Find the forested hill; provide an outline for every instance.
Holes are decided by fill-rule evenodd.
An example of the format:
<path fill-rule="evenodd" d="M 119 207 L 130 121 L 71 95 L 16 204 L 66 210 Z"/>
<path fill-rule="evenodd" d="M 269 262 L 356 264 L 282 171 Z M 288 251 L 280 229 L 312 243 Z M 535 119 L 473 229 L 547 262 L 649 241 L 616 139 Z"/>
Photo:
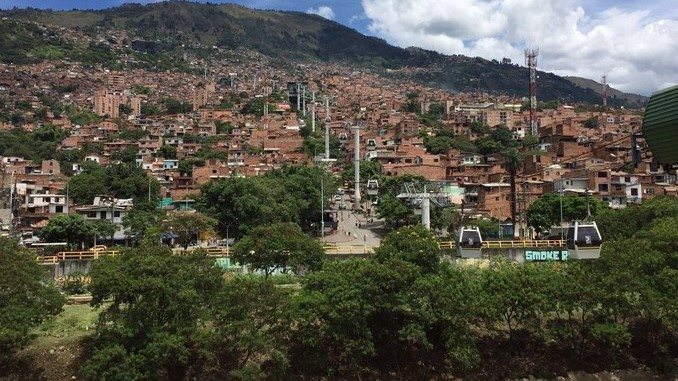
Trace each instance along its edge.
<path fill-rule="evenodd" d="M 416 48 L 404 49 L 390 45 L 383 40 L 365 35 L 336 22 L 305 13 L 255 10 L 231 4 L 219 5 L 175 1 L 144 5 L 132 4 L 99 11 L 75 11 L 59 12 L 31 9 L 16 9 L 0 12 L 2 16 L 12 19 L 29 20 L 44 24 L 79 29 L 90 34 L 116 29 L 126 29 L 131 36 L 146 41 L 159 52 L 175 50 L 183 44 L 193 48 L 197 46 L 251 49 L 275 58 L 296 60 L 345 61 L 355 65 L 386 68 L 418 67 L 428 69 L 411 75 L 413 79 L 454 91 L 486 91 L 522 96 L 527 96 L 527 69 L 516 65 L 508 65 L 483 59 L 460 56 L 447 56 Z M 540 73 L 539 100 L 561 100 L 567 102 L 601 103 L 601 96 L 591 89 L 585 89 L 561 77 L 548 73 Z"/>

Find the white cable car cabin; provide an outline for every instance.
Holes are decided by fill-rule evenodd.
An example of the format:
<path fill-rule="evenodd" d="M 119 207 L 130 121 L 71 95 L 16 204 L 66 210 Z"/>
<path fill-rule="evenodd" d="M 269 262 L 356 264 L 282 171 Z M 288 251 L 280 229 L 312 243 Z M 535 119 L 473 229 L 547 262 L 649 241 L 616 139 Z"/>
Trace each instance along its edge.
<path fill-rule="evenodd" d="M 595 222 L 575 222 L 568 228 L 567 235 L 566 245 L 569 252 L 569 256 L 574 259 L 598 259 L 600 256 L 601 248 L 603 241 L 597 226 Z"/>
<path fill-rule="evenodd" d="M 375 196 L 378 195 L 379 187 L 378 180 L 368 180 L 366 185 L 367 193 L 367 194 L 371 196 Z"/>
<path fill-rule="evenodd" d="M 482 258 L 482 237 L 478 227 L 461 227 L 458 242 L 459 253 L 462 258 Z"/>

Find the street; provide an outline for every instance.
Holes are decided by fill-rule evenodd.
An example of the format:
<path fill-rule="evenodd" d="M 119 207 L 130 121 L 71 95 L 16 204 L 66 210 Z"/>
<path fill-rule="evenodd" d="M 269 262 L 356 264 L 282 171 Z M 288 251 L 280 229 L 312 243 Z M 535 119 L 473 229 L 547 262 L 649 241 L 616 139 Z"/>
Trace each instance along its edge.
<path fill-rule="evenodd" d="M 338 220 L 338 229 L 334 234 L 323 237 L 324 242 L 336 244 L 340 245 L 344 244 L 353 245 L 364 245 L 372 247 L 379 245 L 381 239 L 380 234 L 383 228 L 383 221 L 374 217 L 374 208 L 369 216 L 363 213 L 356 213 L 352 210 L 353 204 L 346 195 L 342 195 L 341 200 L 331 204 L 331 210 L 337 212 Z M 343 202 L 349 207 L 344 210 L 339 210 L 338 206 Z"/>

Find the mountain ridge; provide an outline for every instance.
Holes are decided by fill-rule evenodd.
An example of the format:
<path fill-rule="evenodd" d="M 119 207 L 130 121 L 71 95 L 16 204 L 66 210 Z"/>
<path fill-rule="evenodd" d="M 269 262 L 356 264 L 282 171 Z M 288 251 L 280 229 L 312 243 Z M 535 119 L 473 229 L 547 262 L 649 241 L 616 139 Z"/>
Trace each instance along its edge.
<path fill-rule="evenodd" d="M 483 91 L 521 97 L 528 96 L 528 68 L 475 57 L 468 57 L 460 55 L 446 55 L 420 48 L 402 48 L 390 45 L 382 39 L 366 35 L 337 22 L 303 12 L 256 10 L 233 4 L 207 4 L 179 1 L 145 4 L 126 4 L 118 7 L 98 10 L 53 11 L 30 8 L 0 11 L 1 16 L 13 19 L 32 21 L 43 24 L 76 29 L 93 34 L 107 30 L 124 29 L 139 39 L 161 44 L 162 53 L 170 53 L 183 44 L 195 44 L 235 49 L 244 47 L 272 57 L 293 61 L 305 60 L 342 61 L 355 66 L 366 66 L 382 70 L 414 67 L 427 69 L 404 77 L 453 91 Z M 539 71 L 538 99 L 545 101 L 560 101 L 566 103 L 602 103 L 602 96 L 591 88 L 582 87 L 571 81 L 551 73 Z M 630 105 L 624 98 L 614 98 L 607 101 L 612 106 Z"/>
<path fill-rule="evenodd" d="M 619 98 L 624 99 L 630 105 L 637 107 L 642 107 L 649 101 L 649 97 L 636 94 L 623 92 L 608 85 L 608 99 Z M 576 76 L 565 76 L 564 78 L 574 83 L 578 86 L 584 88 L 589 88 L 602 96 L 603 92 L 603 84 L 594 80 Z"/>

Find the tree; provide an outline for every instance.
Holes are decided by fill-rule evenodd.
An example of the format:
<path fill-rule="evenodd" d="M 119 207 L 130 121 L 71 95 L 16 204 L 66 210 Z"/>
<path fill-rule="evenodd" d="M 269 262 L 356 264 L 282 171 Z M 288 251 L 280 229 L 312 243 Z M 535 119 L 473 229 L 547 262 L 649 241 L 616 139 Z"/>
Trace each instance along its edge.
<path fill-rule="evenodd" d="M 320 271 L 305 278 L 304 285 L 297 300 L 297 321 L 292 327 L 291 335 L 295 338 L 290 358 L 294 370 L 318 379 L 358 379 L 362 372 L 368 372 L 374 366 L 382 365 L 388 372 L 397 369 L 393 363 L 405 352 L 408 341 L 400 337 L 411 316 L 408 312 L 408 306 L 402 303 L 408 290 L 419 274 L 419 270 L 412 264 L 396 260 L 387 260 L 382 263 L 370 260 L 349 259 L 340 261 L 331 261 Z"/>
<path fill-rule="evenodd" d="M 488 270 L 482 272 L 481 288 L 484 292 L 478 297 L 483 298 L 483 318 L 491 328 L 508 334 L 509 346 L 509 351 L 513 351 L 513 342 L 516 332 L 519 328 L 534 329 L 539 326 L 539 313 L 547 302 L 545 295 L 541 290 L 542 285 L 549 282 L 547 267 L 540 264 L 529 263 L 521 264 L 504 260 L 498 260 L 493 262 Z"/>
<path fill-rule="evenodd" d="M 163 99 L 163 103 L 167 111 L 167 113 L 172 114 L 187 113 L 193 111 L 193 104 L 186 102 L 181 102 L 177 100 L 169 97 Z"/>
<path fill-rule="evenodd" d="M 298 274 L 321 269 L 325 256 L 324 250 L 321 243 L 305 234 L 298 225 L 291 223 L 277 223 L 266 226 L 260 226 L 253 229 L 246 236 L 233 246 L 232 258 L 240 263 L 247 264 L 251 270 L 264 271 L 265 278 L 277 270 L 290 270 Z"/>
<path fill-rule="evenodd" d="M 19 247 L 16 241 L 2 237 L 0 241 L 0 373 L 4 373 L 3 369 L 15 350 L 20 348 L 31 339 L 31 329 L 47 319 L 60 313 L 65 301 L 53 284 L 44 281 L 46 275 L 43 268 L 35 261 L 34 255 Z"/>
<path fill-rule="evenodd" d="M 228 122 L 218 121 L 215 122 L 216 126 L 216 130 L 217 134 L 230 134 L 234 128 L 232 124 Z"/>
<path fill-rule="evenodd" d="M 93 237 L 94 233 L 92 224 L 85 220 L 84 216 L 77 214 L 68 215 L 64 214 L 60 214 L 50 219 L 47 225 L 40 230 L 38 234 L 43 241 L 50 242 L 65 242 L 71 247 L 76 247 Z"/>
<path fill-rule="evenodd" d="M 395 197 L 391 193 L 387 193 L 379 197 L 376 212 L 378 217 L 384 219 L 385 224 L 390 227 L 399 227 L 416 223 L 417 219 L 414 214 L 413 207 L 407 204 L 403 201 Z"/>
<path fill-rule="evenodd" d="M 108 220 L 96 220 L 87 223 L 90 225 L 90 230 L 94 239 L 94 243 L 95 245 L 99 237 L 105 238 L 109 237 L 112 239 L 117 228 L 115 224 Z"/>
<path fill-rule="evenodd" d="M 360 163 L 360 179 L 379 179 L 381 172 L 381 167 L 379 163 L 375 161 L 369 160 L 362 160 Z M 354 172 L 355 168 L 352 162 L 345 166 L 341 174 L 341 178 L 343 182 L 352 182 L 354 179 Z"/>
<path fill-rule="evenodd" d="M 119 113 L 122 114 L 128 115 L 131 114 L 133 110 L 132 107 L 126 104 L 122 104 L 122 102 L 119 106 Z"/>
<path fill-rule="evenodd" d="M 514 147 L 516 143 L 513 139 L 513 132 L 506 127 L 502 125 L 494 129 L 490 134 L 490 138 L 495 141 L 499 142 L 503 147 L 508 148 Z"/>
<path fill-rule="evenodd" d="M 287 354 L 290 338 L 290 324 L 293 318 L 292 298 L 290 290 L 276 286 L 272 281 L 255 276 L 237 277 L 225 283 L 221 290 L 215 295 L 211 304 L 209 329 L 201 330 L 198 341 L 204 345 L 198 361 L 199 369 L 203 369 L 202 379 L 286 379 L 289 375 Z"/>
<path fill-rule="evenodd" d="M 484 155 L 488 155 L 500 152 L 505 148 L 500 142 L 493 139 L 489 137 L 483 137 L 485 138 L 478 139 L 475 143 L 477 149 L 480 154 Z"/>
<path fill-rule="evenodd" d="M 599 123 L 599 121 L 597 117 L 592 117 L 583 122 L 583 124 L 586 128 L 593 129 L 598 127 Z"/>
<path fill-rule="evenodd" d="M 491 131 L 490 126 L 485 123 L 477 121 L 474 121 L 470 123 L 469 127 L 471 132 L 482 135 L 486 135 L 490 133 Z"/>
<path fill-rule="evenodd" d="M 163 145 L 157 150 L 156 155 L 158 157 L 166 159 L 177 159 L 177 148 L 173 146 L 169 145 Z"/>
<path fill-rule="evenodd" d="M 156 243 L 125 251 L 118 256 L 99 259 L 92 265 L 90 289 L 93 307 L 102 309 L 91 344 L 91 355 L 80 370 L 85 379 L 185 379 L 192 369 L 192 358 L 197 358 L 196 348 L 201 322 L 209 318 L 208 307 L 217 291 L 222 287 L 222 272 L 213 265 L 214 261 L 200 251 L 174 256 L 169 249 Z"/>
<path fill-rule="evenodd" d="M 547 231 L 550 227 L 560 224 L 560 206 L 561 196 L 557 193 L 550 193 L 543 195 L 529 206 L 527 210 L 527 217 L 530 224 L 537 232 Z M 566 195 L 562 196 L 563 212 L 563 218 L 564 222 L 582 220 L 587 217 L 587 203 L 589 204 L 592 216 L 596 216 L 606 209 L 605 203 L 591 197 L 587 202 L 586 197 Z"/>
<path fill-rule="evenodd" d="M 196 237 L 201 233 L 211 233 L 218 222 L 212 218 L 197 212 L 173 212 L 167 216 L 166 220 L 162 221 L 162 225 L 165 230 L 172 232 L 178 235 L 178 243 L 186 250 L 194 237 Z"/>
<path fill-rule="evenodd" d="M 286 167 L 270 172 L 264 176 L 245 178 L 239 178 L 210 182 L 203 186 L 198 201 L 198 210 L 219 220 L 220 231 L 224 236 L 228 226 L 231 237 L 240 237 L 256 226 L 280 222 L 293 222 L 301 226 L 306 231 L 312 230 L 320 220 L 321 194 L 321 176 L 324 176 L 325 189 L 335 189 L 333 178 L 321 169 L 303 166 Z M 327 201 L 331 194 L 328 190 L 325 195 Z"/>
<path fill-rule="evenodd" d="M 435 136 L 433 137 L 426 137 L 424 140 L 424 144 L 428 153 L 435 154 L 446 154 L 449 149 L 455 146 L 455 139 L 447 136 Z"/>
<path fill-rule="evenodd" d="M 106 170 L 101 166 L 94 162 L 86 161 L 81 166 L 81 173 L 71 178 L 68 184 L 70 197 L 77 203 L 82 204 L 91 203 L 95 196 L 108 193 Z"/>
<path fill-rule="evenodd" d="M 133 198 L 135 203 L 147 200 L 149 195 L 149 186 L 151 199 L 157 201 L 160 185 L 156 179 L 150 178 L 142 168 L 133 163 L 125 163 L 110 165 L 105 168 L 94 162 L 85 162 L 82 166 L 82 172 L 69 180 L 69 192 L 74 201 L 80 204 L 91 203 L 96 195 L 111 195 L 117 198 Z"/>
<path fill-rule="evenodd" d="M 463 224 L 469 226 L 475 226 L 479 228 L 483 238 L 493 237 L 497 238 L 499 237 L 500 223 L 497 219 L 473 219 Z"/>
<path fill-rule="evenodd" d="M 252 114 L 260 117 L 263 116 L 265 107 L 269 107 L 269 110 L 275 110 L 275 105 L 269 105 L 264 98 L 255 98 L 246 103 L 242 108 L 241 113 L 246 114 Z"/>
<path fill-rule="evenodd" d="M 518 171 L 522 168 L 523 160 L 522 156 L 518 150 L 512 148 L 503 152 L 504 159 L 502 164 L 504 168 L 509 174 L 510 178 L 511 198 L 511 213 L 512 223 L 514 227 L 514 235 L 515 233 L 516 215 L 517 217 L 516 209 L 517 205 L 516 204 L 517 197 L 516 192 L 516 184 L 515 182 Z"/>
<path fill-rule="evenodd" d="M 163 211 L 156 207 L 156 205 L 147 203 L 136 203 L 133 207 L 123 218 L 123 226 L 128 229 L 133 237 L 144 239 L 148 238 L 152 242 L 157 242 L 157 237 L 160 233 L 160 222 L 164 215 Z"/>
<path fill-rule="evenodd" d="M 132 164 L 136 164 L 136 157 L 139 150 L 135 147 L 127 147 L 122 150 L 117 150 L 112 153 L 111 159 L 125 163 Z"/>
<path fill-rule="evenodd" d="M 382 262 L 388 259 L 396 259 L 405 261 L 413 264 L 420 268 L 423 273 L 430 273 L 438 270 L 440 259 L 440 251 L 436 237 L 431 231 L 421 224 L 410 226 L 403 227 L 390 233 L 381 241 L 380 246 L 375 249 L 375 259 Z"/>

